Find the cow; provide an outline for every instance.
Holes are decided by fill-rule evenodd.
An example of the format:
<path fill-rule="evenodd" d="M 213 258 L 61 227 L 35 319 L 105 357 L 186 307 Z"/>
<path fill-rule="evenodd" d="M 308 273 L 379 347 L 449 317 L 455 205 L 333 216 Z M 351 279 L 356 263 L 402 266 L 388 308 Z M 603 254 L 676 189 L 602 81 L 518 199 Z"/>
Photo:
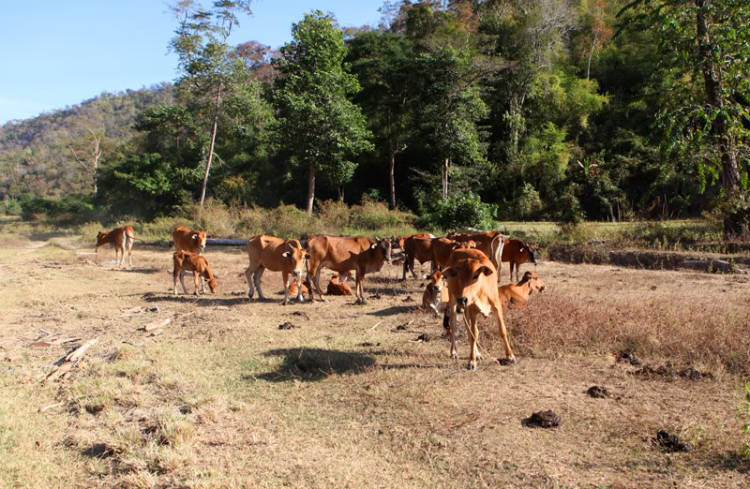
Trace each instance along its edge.
<path fill-rule="evenodd" d="M 128 264 L 132 268 L 132 248 L 135 238 L 132 226 L 123 226 L 114 229 L 108 232 L 104 232 L 100 231 L 97 236 L 96 251 L 98 260 L 98 249 L 107 244 L 112 244 L 116 252 L 116 263 L 118 260 L 118 253 L 120 254 L 118 267 L 122 267 L 122 263 L 124 260 L 124 255 L 126 248 L 128 253 Z"/>
<path fill-rule="evenodd" d="M 249 265 L 245 272 L 249 287 L 248 297 L 252 299 L 254 295 L 254 284 L 258 291 L 258 298 L 264 301 L 261 285 L 262 276 L 266 269 L 275 272 L 281 272 L 283 281 L 285 297 L 281 304 L 287 305 L 289 301 L 289 281 L 290 275 L 297 283 L 297 298 L 298 302 L 304 302 L 302 294 L 302 274 L 304 270 L 306 261 L 309 257 L 300 244 L 298 240 L 287 240 L 265 235 L 257 235 L 248 240 L 247 249 L 249 261 Z"/>
<path fill-rule="evenodd" d="M 178 226 L 173 233 L 173 244 L 176 251 L 186 251 L 197 254 L 202 255 L 205 250 L 207 234 L 203 231 L 198 231 L 189 229 L 183 226 Z"/>
<path fill-rule="evenodd" d="M 515 284 L 509 284 L 501 286 L 498 289 L 502 303 L 505 307 L 511 304 L 523 307 L 527 305 L 529 297 L 533 292 L 542 292 L 546 289 L 546 285 L 542 279 L 534 272 L 526 271 L 522 280 Z"/>
<path fill-rule="evenodd" d="M 295 296 L 297 295 L 298 287 L 296 282 L 292 281 L 287 288 L 289 296 Z M 302 287 L 302 294 L 303 296 L 308 293 L 308 289 L 307 287 L 303 282 Z"/>
<path fill-rule="evenodd" d="M 217 278 L 212 272 L 208 260 L 204 257 L 190 252 L 182 251 L 178 251 L 173 253 L 173 264 L 174 294 L 177 295 L 177 284 L 178 276 L 184 292 L 186 295 L 188 293 L 184 281 L 184 276 L 185 272 L 192 272 L 194 277 L 195 289 L 194 294 L 198 296 L 198 282 L 200 277 L 201 290 L 200 294 L 204 294 L 204 279 L 207 279 L 211 293 L 215 293 L 217 286 Z"/>
<path fill-rule="evenodd" d="M 339 275 L 333 275 L 327 287 L 327 295 L 350 296 L 354 295 L 354 293 L 350 287 L 344 282 L 339 282 Z"/>
<path fill-rule="evenodd" d="M 432 239 L 436 237 L 430 233 L 418 233 L 418 234 L 399 236 L 395 238 L 393 246 L 397 243 L 399 248 L 403 249 L 406 239 L 411 238 L 427 238 Z"/>
<path fill-rule="evenodd" d="M 322 268 L 328 268 L 342 275 L 347 275 L 351 271 L 356 270 L 356 256 L 369 248 L 377 241 L 370 238 L 362 237 L 339 237 L 320 235 L 316 235 L 307 238 L 305 248 L 309 256 L 306 282 L 309 290 L 311 302 L 315 302 L 314 294 L 317 293 L 321 299 L 325 301 L 320 284 L 320 273 Z"/>
<path fill-rule="evenodd" d="M 535 250 L 534 248 L 523 241 L 519 240 L 508 240 L 503 249 L 502 254 L 501 262 L 510 262 L 510 281 L 513 282 L 513 275 L 514 267 L 516 270 L 516 280 L 519 280 L 520 265 L 529 261 L 536 265 Z M 498 268 L 499 274 L 501 273 L 501 268 Z"/>
<path fill-rule="evenodd" d="M 428 281 L 423 294 L 422 308 L 423 312 L 432 311 L 435 317 L 438 317 L 439 311 L 443 309 L 449 301 L 448 289 L 444 287 L 443 280 L 442 270 L 438 269 L 431 274 L 424 277 Z"/>
<path fill-rule="evenodd" d="M 417 260 L 422 264 L 428 262 L 432 262 L 431 272 L 435 270 L 435 266 L 432 247 L 433 243 L 433 238 L 429 238 L 407 237 L 403 243 L 403 247 L 405 258 L 403 265 L 403 273 L 402 280 L 406 280 L 407 271 L 410 270 L 414 279 L 418 277 L 414 269 L 414 261 Z"/>
<path fill-rule="evenodd" d="M 475 242 L 475 248 L 483 252 L 491 261 L 496 270 L 501 270 L 501 265 L 502 253 L 505 243 L 505 238 L 501 232 L 489 232 L 469 234 L 459 234 L 452 231 L 447 235 L 448 239 L 464 243 L 471 241 Z M 499 273 L 497 279 L 499 280 Z"/>
<path fill-rule="evenodd" d="M 479 313 L 486 317 L 493 313 L 498 323 L 499 334 L 503 340 L 508 362 L 515 362 L 515 357 L 511 349 L 503 316 L 502 305 L 497 286 L 497 270 L 484 253 L 476 249 L 458 249 L 451 254 L 450 266 L 442 272 L 446 279 L 449 291 L 449 304 L 444 316 L 444 325 L 449 327 L 451 343 L 450 356 L 454 359 L 458 358 L 456 346 L 456 322 L 459 315 L 463 316 L 465 325 L 471 345 L 471 349 L 468 369 L 476 370 L 477 362 L 481 357 L 478 348 L 479 331 L 477 323 Z"/>
<path fill-rule="evenodd" d="M 433 261 L 435 267 L 444 269 L 448 267 L 448 265 L 451 253 L 456 249 L 461 248 L 475 248 L 477 244 L 473 241 L 458 242 L 447 238 L 437 238 L 432 241 Z"/>
<path fill-rule="evenodd" d="M 357 298 L 356 302 L 359 304 L 365 304 L 368 302 L 364 295 L 364 280 L 366 273 L 375 272 L 380 271 L 384 263 L 391 261 L 391 243 L 390 239 L 380 239 L 368 249 L 359 253 L 356 257 L 356 276 L 355 291 Z"/>

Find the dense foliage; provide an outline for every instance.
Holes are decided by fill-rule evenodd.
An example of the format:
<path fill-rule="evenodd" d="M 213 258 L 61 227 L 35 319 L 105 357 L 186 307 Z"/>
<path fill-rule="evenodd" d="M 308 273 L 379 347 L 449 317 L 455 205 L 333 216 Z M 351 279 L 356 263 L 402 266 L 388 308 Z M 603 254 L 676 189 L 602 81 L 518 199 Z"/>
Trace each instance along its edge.
<path fill-rule="evenodd" d="M 192 1 L 182 0 L 176 7 L 191 5 L 190 32 L 178 29 L 173 48 L 180 52 L 183 73 L 173 94 L 166 86 L 154 91 L 104 96 L 70 109 L 0 128 L 1 193 L 8 198 L 27 192 L 41 198 L 92 190 L 91 163 L 99 150 L 97 203 L 117 211 L 149 217 L 168 214 L 201 197 L 201 181 L 211 157 L 215 163 L 207 180 L 207 195 L 228 204 L 313 206 L 313 198 L 359 202 L 364 197 L 418 212 L 425 221 L 437 226 L 490 225 L 492 220 L 625 220 L 637 217 L 690 217 L 716 208 L 731 217 L 724 228 L 738 233 L 747 230 L 750 208 L 747 198 L 750 116 L 750 34 L 746 27 L 750 5 L 740 0 L 473 0 L 385 2 L 381 26 L 339 30 L 332 16 L 313 11 L 294 26 L 293 39 L 277 53 L 253 41 L 229 47 L 219 27 L 231 8 L 247 11 L 250 2 L 217 1 L 204 13 Z M 133 204 L 123 210 L 123 198 Z"/>

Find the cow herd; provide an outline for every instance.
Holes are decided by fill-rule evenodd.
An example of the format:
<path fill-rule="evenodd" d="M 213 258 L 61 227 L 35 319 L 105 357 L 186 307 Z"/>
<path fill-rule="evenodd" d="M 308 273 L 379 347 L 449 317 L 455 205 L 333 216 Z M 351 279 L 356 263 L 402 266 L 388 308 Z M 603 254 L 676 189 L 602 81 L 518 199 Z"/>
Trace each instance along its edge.
<path fill-rule="evenodd" d="M 328 284 L 327 295 L 355 295 L 357 304 L 367 303 L 364 287 L 365 274 L 379 272 L 386 262 L 392 263 L 392 249 L 401 248 L 403 256 L 403 281 L 409 271 L 415 279 L 414 261 L 432 264 L 431 274 L 427 276 L 421 309 L 437 316 L 443 313 L 443 325 L 451 342 L 450 358 L 458 358 L 456 347 L 458 320 L 463 319 L 470 342 L 469 368 L 475 369 L 480 357 L 478 317 L 494 316 L 505 350 L 507 362 L 515 362 L 504 319 L 503 307 L 512 304 L 526 305 L 530 294 L 543 291 L 546 285 L 536 273 L 527 271 L 519 282 L 499 286 L 502 262 L 510 262 L 510 279 L 515 269 L 517 281 L 521 264 L 528 262 L 536 264 L 535 249 L 521 240 L 508 240 L 499 232 L 464 234 L 450 232 L 445 238 L 439 238 L 427 233 L 381 239 L 314 235 L 300 241 L 295 239 L 287 240 L 265 235 L 253 236 L 247 243 L 249 265 L 245 271 L 249 289 L 248 297 L 252 299 L 257 289 L 259 299 L 264 299 L 261 280 L 265 271 L 280 272 L 284 288 L 284 306 L 295 296 L 297 301 L 304 302 L 304 292 L 308 293 L 310 302 L 315 302 L 315 295 L 325 301 L 320 283 L 321 269 L 327 268 L 337 273 Z M 177 280 L 181 282 L 183 292 L 187 293 L 184 278 L 185 273 L 193 273 L 196 295 L 204 292 L 204 282 L 215 293 L 218 280 L 204 255 L 207 233 L 179 226 L 173 233 L 174 252 L 173 257 L 173 292 L 177 295 Z M 97 249 L 109 243 L 115 247 L 118 266 L 122 266 L 126 249 L 128 252 L 128 264 L 132 266 L 132 245 L 135 238 L 132 226 L 124 226 L 97 235 Z M 345 281 L 355 272 L 355 288 L 354 293 Z"/>

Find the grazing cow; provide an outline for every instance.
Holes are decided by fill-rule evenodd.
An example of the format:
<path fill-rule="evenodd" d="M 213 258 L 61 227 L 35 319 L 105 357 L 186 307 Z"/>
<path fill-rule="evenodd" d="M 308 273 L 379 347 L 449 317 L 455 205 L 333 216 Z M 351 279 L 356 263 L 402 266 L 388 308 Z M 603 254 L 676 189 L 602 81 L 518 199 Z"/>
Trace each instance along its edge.
<path fill-rule="evenodd" d="M 190 252 L 182 251 L 178 251 L 173 254 L 173 261 L 174 267 L 173 271 L 174 287 L 174 294 L 177 294 L 177 284 L 178 276 L 184 292 L 186 294 L 188 293 L 184 282 L 184 276 L 185 272 L 192 272 L 194 277 L 195 289 L 194 295 L 198 295 L 198 282 L 200 277 L 201 290 L 200 294 L 204 294 L 204 279 L 207 279 L 211 293 L 215 293 L 217 286 L 217 278 L 212 272 L 208 260 L 204 257 Z"/>
<path fill-rule="evenodd" d="M 519 280 L 520 265 L 529 261 L 536 265 L 535 252 L 534 248 L 523 241 L 519 240 L 508 240 L 503 249 L 501 262 L 510 262 L 510 281 L 513 281 L 514 266 L 516 270 L 516 280 Z M 497 273 L 501 274 L 501 268 L 499 268 Z"/>
<path fill-rule="evenodd" d="M 436 318 L 438 313 L 446 307 L 449 300 L 448 288 L 444 287 L 442 269 L 437 269 L 432 274 L 424 277 L 428 281 L 423 294 L 422 308 L 423 312 L 432 311 Z"/>
<path fill-rule="evenodd" d="M 467 249 L 476 247 L 476 243 L 473 241 L 458 242 L 447 238 L 437 238 L 432 241 L 433 261 L 435 267 L 444 269 L 448 267 L 450 256 L 455 249 L 461 248 L 465 248 Z"/>
<path fill-rule="evenodd" d="M 483 252 L 491 261 L 496 270 L 500 270 L 501 264 L 502 253 L 505 243 L 505 238 L 501 232 L 490 232 L 470 234 L 458 234 L 452 231 L 448 234 L 447 238 L 456 241 L 464 243 L 471 241 L 475 242 L 475 248 Z"/>
<path fill-rule="evenodd" d="M 118 253 L 120 254 L 118 267 L 122 267 L 122 263 L 124 260 L 124 255 L 126 248 L 128 253 L 128 264 L 132 268 L 132 248 L 135 238 L 132 226 L 123 226 L 108 232 L 99 232 L 97 236 L 96 252 L 98 257 L 98 249 L 107 244 L 112 244 L 116 252 L 116 261 L 118 261 Z"/>
<path fill-rule="evenodd" d="M 257 235 L 248 240 L 247 249 L 249 261 L 249 265 L 245 272 L 249 287 L 248 297 L 253 299 L 254 291 L 254 284 L 258 291 L 258 296 L 261 300 L 265 299 L 261 287 L 262 276 L 266 269 L 275 272 L 281 272 L 283 281 L 285 296 L 282 304 L 286 306 L 289 302 L 289 281 L 290 277 L 297 282 L 297 298 L 299 302 L 304 302 L 302 295 L 302 275 L 308 256 L 304 251 L 298 240 L 287 240 L 265 235 Z"/>
<path fill-rule="evenodd" d="M 327 287 L 327 295 L 346 296 L 351 296 L 355 294 L 350 287 L 344 282 L 339 282 L 339 275 L 333 275 Z"/>
<path fill-rule="evenodd" d="M 471 345 L 471 350 L 468 368 L 476 370 L 477 362 L 481 357 L 478 348 L 479 331 L 477 323 L 479 313 L 486 317 L 493 312 L 497 320 L 499 333 L 503 340 L 508 361 L 515 362 L 515 358 L 510 345 L 502 311 L 502 302 L 499 295 L 497 284 L 497 273 L 494 266 L 484 253 L 475 249 L 458 249 L 452 253 L 449 268 L 443 271 L 443 275 L 447 280 L 449 292 L 449 304 L 444 317 L 444 326 L 447 321 L 450 329 L 451 347 L 450 352 L 451 358 L 457 359 L 456 340 L 456 323 L 458 315 L 462 315 Z"/>
<path fill-rule="evenodd" d="M 431 272 L 435 270 L 435 266 L 432 247 L 433 243 L 433 238 L 426 238 L 408 237 L 403 243 L 405 258 L 403 266 L 403 273 L 402 280 L 406 280 L 406 273 L 410 269 L 414 279 L 418 277 L 414 269 L 414 261 L 417 260 L 422 264 L 426 262 L 432 262 Z"/>
<path fill-rule="evenodd" d="M 183 226 L 178 226 L 173 233 L 173 244 L 176 251 L 186 251 L 197 254 L 202 255 L 205 250 L 207 234 L 203 231 L 195 231 Z"/>
<path fill-rule="evenodd" d="M 340 237 L 317 235 L 307 238 L 305 248 L 309 256 L 306 282 L 310 292 L 310 301 L 315 302 L 314 294 L 317 293 L 321 299 L 325 300 L 320 285 L 320 273 L 322 268 L 328 268 L 342 275 L 346 275 L 357 268 L 356 257 L 362 252 L 370 248 L 377 241 L 370 238 L 362 237 Z"/>
<path fill-rule="evenodd" d="M 522 280 L 515 284 L 508 284 L 499 287 L 498 291 L 504 307 L 511 304 L 523 307 L 527 305 L 529 296 L 534 292 L 543 292 L 547 285 L 543 281 L 535 272 L 527 271 L 524 275 Z"/>
<path fill-rule="evenodd" d="M 368 249 L 360 253 L 356 257 L 356 278 L 355 289 L 358 303 L 366 304 L 368 302 L 364 295 L 364 280 L 366 273 L 379 272 L 386 261 L 390 263 L 391 259 L 391 243 L 390 239 L 380 239 Z"/>

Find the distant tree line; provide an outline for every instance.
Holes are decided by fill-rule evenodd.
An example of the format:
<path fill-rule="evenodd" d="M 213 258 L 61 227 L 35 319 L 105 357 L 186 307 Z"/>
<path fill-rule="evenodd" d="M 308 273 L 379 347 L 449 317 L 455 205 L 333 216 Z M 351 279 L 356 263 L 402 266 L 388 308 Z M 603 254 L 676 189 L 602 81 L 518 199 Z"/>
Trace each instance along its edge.
<path fill-rule="evenodd" d="M 382 21 L 378 27 L 340 28 L 334 17 L 314 10 L 293 26 L 293 40 L 276 52 L 256 42 L 228 45 L 229 34 L 250 10 L 250 2 L 221 0 L 206 9 L 191 0 L 181 0 L 174 6 L 177 27 L 171 47 L 179 55 L 181 75 L 173 87 L 103 96 L 76 107 L 0 128 L 1 191 L 6 195 L 54 196 L 72 192 L 95 192 L 97 204 L 146 218 L 167 214 L 207 196 L 228 204 L 275 206 L 283 202 L 314 211 L 315 198 L 358 202 L 364 197 L 424 215 L 465 208 L 496 220 L 550 220 L 564 221 L 691 217 L 714 209 L 723 214 L 726 234 L 747 234 L 750 211 L 747 192 L 750 89 L 750 4 L 742 0 L 498 0 L 386 1 L 381 9 Z"/>

